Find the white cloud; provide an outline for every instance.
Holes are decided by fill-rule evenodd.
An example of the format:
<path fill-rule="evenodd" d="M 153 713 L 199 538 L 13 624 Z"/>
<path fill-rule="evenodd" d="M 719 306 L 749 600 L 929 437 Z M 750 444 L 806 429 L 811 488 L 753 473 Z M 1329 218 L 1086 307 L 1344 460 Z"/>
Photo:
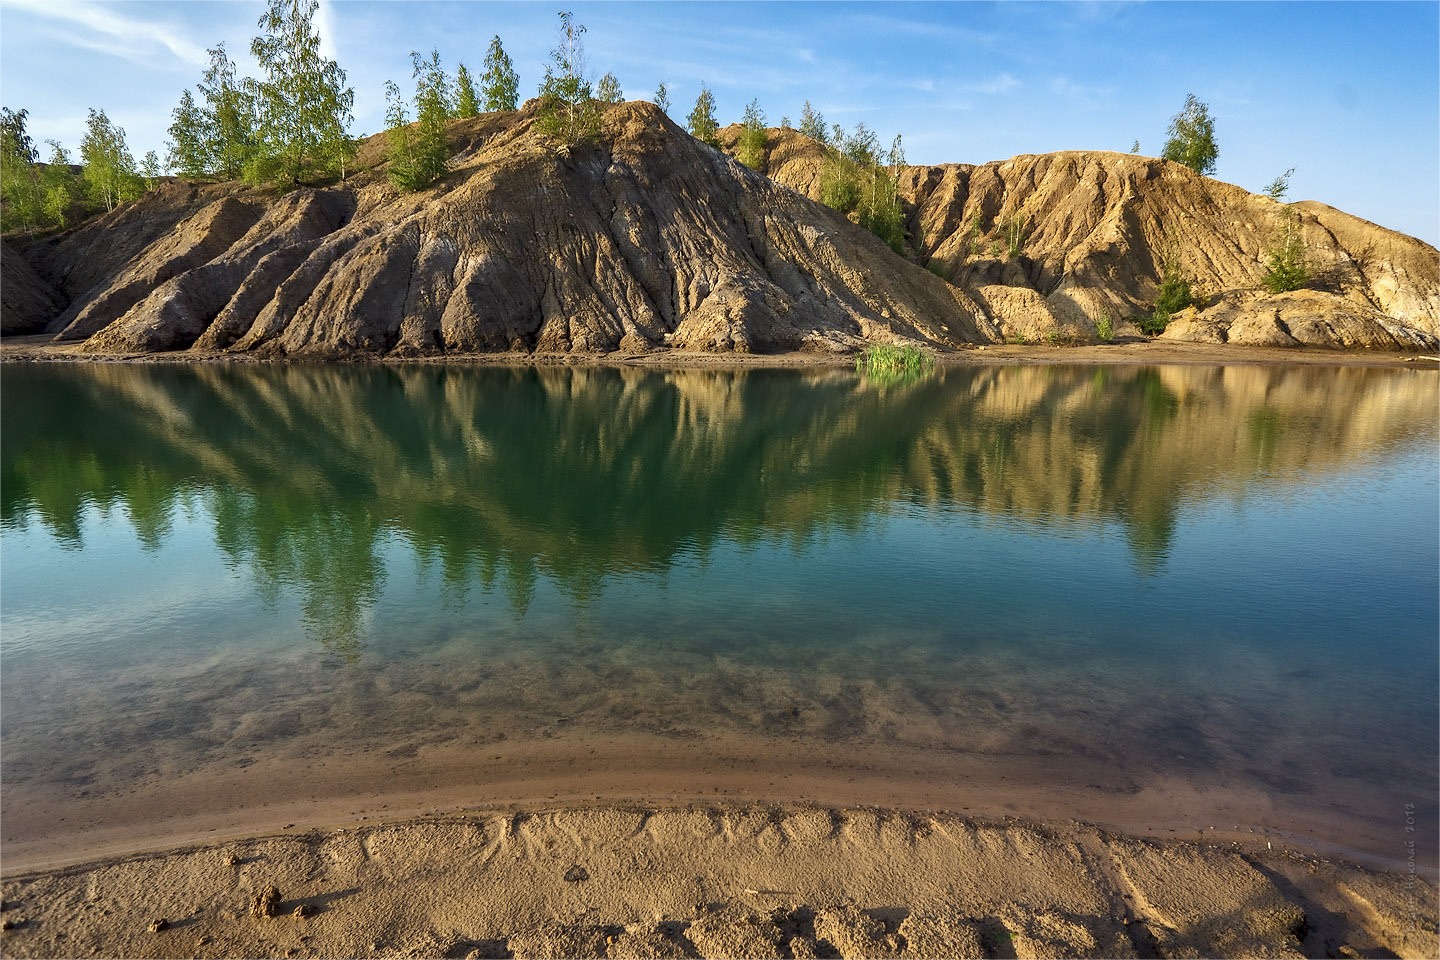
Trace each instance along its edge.
<path fill-rule="evenodd" d="M 996 95 L 1008 92 L 1022 86 L 1021 82 L 1008 72 L 1004 72 L 988 80 L 965 85 L 965 90 L 986 95 Z"/>
<path fill-rule="evenodd" d="M 68 30 L 56 38 L 81 48 L 101 52 L 138 63 L 152 64 L 158 51 L 165 50 L 178 60 L 191 65 L 202 66 L 209 62 L 205 47 L 179 34 L 166 24 L 141 20 L 124 15 L 119 5 L 88 2 L 62 2 L 58 0 L 0 0 L 0 5 L 10 10 L 22 10 L 33 15 L 63 22 L 78 30 Z"/>

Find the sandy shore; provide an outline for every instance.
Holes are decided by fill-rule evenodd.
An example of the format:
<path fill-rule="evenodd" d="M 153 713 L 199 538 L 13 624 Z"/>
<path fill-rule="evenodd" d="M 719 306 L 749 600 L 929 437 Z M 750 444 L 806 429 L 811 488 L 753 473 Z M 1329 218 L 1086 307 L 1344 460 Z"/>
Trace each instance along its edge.
<path fill-rule="evenodd" d="M 755 957 L 1440 956 L 1434 883 L 1406 871 L 1379 873 L 1265 843 L 1162 841 L 1121 837 L 1084 824 L 975 819 L 881 808 L 780 807 L 726 803 L 667 807 L 604 806 L 470 811 L 392 823 L 353 824 L 112 859 L 9 877 L 3 884 L 4 951 L 7 956 L 111 956 Z M 274 916 L 256 915 L 251 905 L 271 886 Z"/>
<path fill-rule="evenodd" d="M 948 365 L 984 363 L 1256 364 L 1295 364 L 1344 366 L 1436 368 L 1440 358 L 1412 353 L 1238 346 L 1128 337 L 1105 343 L 1071 346 L 995 344 L 936 354 L 938 362 Z M 573 354 L 494 353 L 407 358 L 384 356 L 379 362 L 432 363 L 603 365 L 619 364 L 667 367 L 745 367 L 852 366 L 852 356 L 798 352 L 774 354 L 713 354 L 662 349 L 643 353 Z M 251 355 L 186 351 L 150 354 L 95 355 L 81 352 L 81 342 L 53 343 L 48 335 L 28 335 L 0 338 L 0 361 L 29 361 L 225 363 L 266 362 Z"/>

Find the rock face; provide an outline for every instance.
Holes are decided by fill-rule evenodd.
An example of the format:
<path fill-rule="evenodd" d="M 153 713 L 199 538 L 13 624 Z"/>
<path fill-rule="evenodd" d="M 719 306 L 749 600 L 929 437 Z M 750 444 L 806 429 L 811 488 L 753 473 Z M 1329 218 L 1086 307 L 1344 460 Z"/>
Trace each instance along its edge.
<path fill-rule="evenodd" d="M 981 300 L 1002 335 L 1035 338 L 1059 329 L 1093 336 L 1096 321 L 1108 315 L 1114 324 L 1151 312 L 1164 259 L 1173 257 L 1201 297 L 1199 307 L 1180 313 L 1164 335 L 1178 339 L 1270 345 L 1390 349 L 1433 349 L 1440 334 L 1440 253 L 1427 244 L 1312 201 L 1294 204 L 1313 277 L 1310 289 L 1272 296 L 1260 284 L 1285 205 L 1164 160 L 1106 152 L 1062 152 L 984 164 L 905 167 L 899 173 L 899 191 L 909 208 L 908 228 L 913 257 Z M 816 143 L 793 131 L 771 131 L 766 171 L 774 179 L 818 200 L 823 152 Z M 733 147 L 739 127 L 723 130 L 722 141 Z"/>
<path fill-rule="evenodd" d="M 1320 268 L 1319 288 L 1273 298 L 1260 292 L 1261 260 L 1281 205 L 1160 160 L 1105 153 L 1063 153 L 979 166 L 909 167 L 899 177 L 910 212 L 911 263 L 816 201 L 822 148 L 793 131 L 771 131 L 766 177 L 689 137 L 650 103 L 609 106 L 597 142 L 563 150 L 535 130 L 533 107 L 451 124 L 451 171 L 438 185 L 414 195 L 397 192 L 385 179 L 382 136 L 361 147 L 362 172 L 338 186 L 277 195 L 232 184 L 167 184 L 138 201 L 50 241 L 5 250 L 5 332 L 35 327 L 100 354 L 185 350 L 249 352 L 278 356 L 421 355 L 515 350 L 554 353 L 640 352 L 657 347 L 719 352 L 850 351 L 867 342 L 919 342 L 946 349 L 1009 338 L 1090 339 L 1103 315 L 1116 324 L 1150 309 L 1161 259 L 1172 253 L 1207 295 L 1200 309 L 1179 314 L 1167 335 L 1186 339 L 1433 350 L 1440 327 L 1440 268 L 1434 248 L 1316 204 L 1297 205 L 1312 259 Z"/>

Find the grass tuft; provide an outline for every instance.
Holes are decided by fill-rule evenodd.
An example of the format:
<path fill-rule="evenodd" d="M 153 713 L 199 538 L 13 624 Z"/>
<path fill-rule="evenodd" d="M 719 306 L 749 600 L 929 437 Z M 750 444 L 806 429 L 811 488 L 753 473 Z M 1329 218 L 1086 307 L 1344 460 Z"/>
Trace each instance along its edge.
<path fill-rule="evenodd" d="M 857 358 L 856 369 L 865 376 L 885 384 L 904 383 L 919 379 L 934 371 L 934 359 L 930 353 L 915 346 L 901 346 L 885 344 L 869 345 Z"/>

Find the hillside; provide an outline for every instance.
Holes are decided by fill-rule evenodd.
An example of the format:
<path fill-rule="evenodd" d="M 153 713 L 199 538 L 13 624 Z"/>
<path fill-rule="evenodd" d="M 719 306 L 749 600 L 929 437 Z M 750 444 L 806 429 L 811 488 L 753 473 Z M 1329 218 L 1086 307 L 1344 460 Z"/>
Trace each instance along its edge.
<path fill-rule="evenodd" d="M 907 206 L 911 254 L 994 310 L 1003 336 L 1038 339 L 1059 328 L 1093 335 L 1095 321 L 1108 314 L 1115 322 L 1151 312 L 1164 257 L 1174 256 L 1203 299 L 1198 308 L 1179 313 L 1163 335 L 1174 339 L 1263 345 L 1432 350 L 1440 330 L 1440 253 L 1425 243 L 1309 200 L 1293 205 L 1315 278 L 1310 288 L 1272 296 L 1260 283 L 1283 204 L 1163 160 L 1119 153 L 1070 151 L 982 164 L 906 167 L 900 172 L 899 191 Z M 767 148 L 767 172 L 773 179 L 818 200 L 823 149 L 797 132 L 774 130 Z M 1018 255 L 1010 257 L 1007 224 L 1021 229 Z M 736 125 L 721 131 L 722 142 L 733 149 L 741 129 Z"/>
<path fill-rule="evenodd" d="M 423 193 L 401 194 L 385 180 L 383 134 L 362 144 L 359 173 L 339 185 L 278 195 L 237 184 L 168 183 L 136 202 L 51 239 L 5 246 L 3 333 L 40 330 L 98 355 L 190 350 L 302 357 L 449 354 L 504 351 L 589 354 L 662 348 L 714 352 L 848 352 L 868 342 L 920 342 L 943 350 L 1008 339 L 1093 340 L 1096 320 L 1109 315 L 1118 327 L 1153 304 L 1159 262 L 1169 249 L 1207 295 L 1201 309 L 1178 313 L 1166 337 L 1262 344 L 1434 350 L 1440 333 L 1440 263 L 1432 247 L 1317 204 L 1299 204 L 1311 257 L 1323 269 L 1319 288 L 1271 297 L 1257 286 L 1278 203 L 1163 161 L 1109 153 L 1061 153 L 975 166 L 908 167 L 899 176 L 909 215 L 910 262 L 817 201 L 820 146 L 792 131 L 770 131 L 767 177 L 696 141 L 647 102 L 609 106 L 595 144 L 561 151 L 534 128 L 535 107 L 451 124 L 451 173 Z M 1000 231 L 1019 220 L 1024 242 L 1011 257 Z"/>

